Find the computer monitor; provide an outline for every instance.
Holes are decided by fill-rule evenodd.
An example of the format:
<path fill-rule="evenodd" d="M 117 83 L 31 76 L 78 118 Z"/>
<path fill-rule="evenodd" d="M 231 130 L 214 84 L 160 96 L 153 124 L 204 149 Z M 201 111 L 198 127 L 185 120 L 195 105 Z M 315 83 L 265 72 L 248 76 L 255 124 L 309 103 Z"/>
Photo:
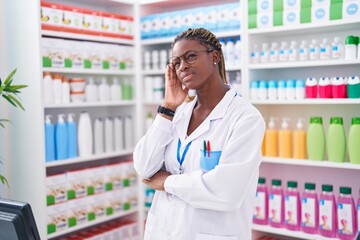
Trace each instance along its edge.
<path fill-rule="evenodd" d="M 2 199 L 0 197 L 0 240 L 40 240 L 40 238 L 36 224 L 30 204 L 22 202 L 10 200 Z"/>

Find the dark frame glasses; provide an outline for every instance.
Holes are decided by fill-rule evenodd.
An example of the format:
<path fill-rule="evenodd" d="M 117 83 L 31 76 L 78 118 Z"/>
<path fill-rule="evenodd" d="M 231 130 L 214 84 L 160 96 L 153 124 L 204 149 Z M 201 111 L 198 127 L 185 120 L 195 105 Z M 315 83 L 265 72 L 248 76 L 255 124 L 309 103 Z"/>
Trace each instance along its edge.
<path fill-rule="evenodd" d="M 191 65 L 195 63 L 198 57 L 198 53 L 204 52 L 209 53 L 215 50 L 213 49 L 208 49 L 206 50 L 197 51 L 195 50 L 189 50 L 179 57 L 175 56 L 172 57 L 167 60 L 167 64 L 170 68 L 174 70 L 178 70 L 180 68 L 181 62 L 181 57 L 187 64 Z"/>

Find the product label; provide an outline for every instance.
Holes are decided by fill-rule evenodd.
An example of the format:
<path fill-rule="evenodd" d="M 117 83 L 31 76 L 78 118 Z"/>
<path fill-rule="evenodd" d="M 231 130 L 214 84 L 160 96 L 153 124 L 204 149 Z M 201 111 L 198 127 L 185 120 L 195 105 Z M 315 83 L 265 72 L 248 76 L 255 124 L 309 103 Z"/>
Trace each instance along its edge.
<path fill-rule="evenodd" d="M 289 225 L 296 225 L 299 223 L 297 222 L 298 216 L 298 208 L 299 208 L 296 196 L 292 196 L 286 195 L 285 198 L 285 223 Z"/>
<path fill-rule="evenodd" d="M 327 230 L 331 231 L 333 228 L 332 224 L 333 222 L 333 211 L 332 213 L 333 206 L 333 202 L 329 200 L 320 200 L 319 203 L 319 228 L 323 230 Z"/>
<path fill-rule="evenodd" d="M 269 197 L 269 220 L 270 222 L 279 223 L 281 222 L 281 204 L 282 196 L 280 195 L 274 194 L 270 194 Z"/>
<path fill-rule="evenodd" d="M 274 50 L 271 50 L 270 53 L 270 61 L 273 62 L 277 62 L 278 60 L 278 51 Z"/>
<path fill-rule="evenodd" d="M 253 217 L 253 219 L 257 219 L 264 220 L 265 216 L 265 201 L 266 201 L 265 197 L 265 193 L 263 192 L 257 192 L 256 194 L 255 203 L 255 207 Z"/>
<path fill-rule="evenodd" d="M 306 48 L 301 48 L 300 51 L 300 60 L 307 60 L 308 58 L 308 52 Z"/>
<path fill-rule="evenodd" d="M 337 211 L 338 217 L 338 233 L 341 235 L 352 235 L 354 230 L 353 229 L 353 218 L 354 218 L 352 210 L 352 204 L 338 203 Z"/>
<path fill-rule="evenodd" d="M 303 198 L 302 199 L 302 203 L 301 207 L 302 211 L 301 216 L 301 222 L 302 226 L 309 227 L 315 227 L 315 199 L 311 198 L 305 198 L 307 197 Z"/>
<path fill-rule="evenodd" d="M 254 63 L 258 63 L 259 61 L 259 53 L 257 52 L 252 52 L 251 55 L 251 62 Z"/>

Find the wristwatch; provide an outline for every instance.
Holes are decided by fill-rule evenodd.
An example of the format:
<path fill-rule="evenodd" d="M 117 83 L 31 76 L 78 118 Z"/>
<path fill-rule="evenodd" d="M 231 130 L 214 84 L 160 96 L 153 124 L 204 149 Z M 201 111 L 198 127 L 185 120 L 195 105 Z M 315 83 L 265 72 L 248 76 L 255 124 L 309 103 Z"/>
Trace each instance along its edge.
<path fill-rule="evenodd" d="M 175 111 L 171 110 L 171 109 L 160 106 L 159 106 L 157 110 L 157 112 L 171 117 L 174 117 Z"/>

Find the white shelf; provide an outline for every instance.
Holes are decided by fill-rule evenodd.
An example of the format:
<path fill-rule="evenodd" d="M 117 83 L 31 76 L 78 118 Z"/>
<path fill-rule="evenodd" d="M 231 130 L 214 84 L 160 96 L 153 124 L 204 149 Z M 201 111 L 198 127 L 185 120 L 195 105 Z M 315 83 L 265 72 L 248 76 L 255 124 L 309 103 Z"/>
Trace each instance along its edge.
<path fill-rule="evenodd" d="M 160 105 L 164 102 L 162 101 L 144 101 L 143 104 L 149 106 Z"/>
<path fill-rule="evenodd" d="M 289 68 L 318 67 L 334 66 L 355 65 L 360 65 L 360 59 L 351 60 L 347 60 L 343 59 L 339 60 L 334 59 L 332 60 L 328 60 L 308 61 L 284 62 L 274 63 L 266 63 L 252 64 L 248 67 L 252 70 L 259 69 L 278 69 Z"/>
<path fill-rule="evenodd" d="M 315 234 L 309 234 L 299 231 L 292 231 L 282 228 L 276 228 L 266 225 L 261 225 L 253 224 L 252 226 L 252 230 L 269 233 L 283 236 L 292 237 L 300 239 L 313 240 L 335 240 L 339 238 L 329 238 L 325 237 Z"/>
<path fill-rule="evenodd" d="M 133 208 L 135 209 L 130 209 L 130 210 L 119 213 L 96 220 L 77 226 L 66 229 L 66 230 L 51 234 L 48 235 L 48 239 L 50 239 L 65 235 L 83 229 L 96 225 L 112 220 L 126 216 L 133 214 L 138 212 L 138 208 Z"/>
<path fill-rule="evenodd" d="M 145 70 L 143 71 L 143 75 L 165 75 L 166 69 L 161 69 L 157 70 Z"/>
<path fill-rule="evenodd" d="M 123 101 L 95 102 L 83 102 L 63 104 L 53 104 L 45 105 L 44 108 L 47 109 L 54 109 L 73 108 L 81 108 L 100 107 L 108 107 L 129 106 L 133 106 L 135 105 L 135 101 L 133 100 L 121 100 Z"/>
<path fill-rule="evenodd" d="M 66 38 L 79 40 L 92 41 L 122 44 L 132 45 L 134 44 L 134 40 L 118 38 L 107 37 L 101 36 L 97 36 L 89 35 L 85 34 L 71 33 L 56 31 L 46 30 L 42 30 L 41 32 L 42 36 L 56 37 L 61 38 Z"/>
<path fill-rule="evenodd" d="M 292 100 L 251 100 L 251 103 L 255 105 L 321 105 L 319 104 L 326 105 L 333 104 L 337 105 L 346 104 L 360 104 L 360 98 L 358 99 L 348 99 L 350 98 L 338 99 L 331 98 L 329 99 L 312 99 Z"/>
<path fill-rule="evenodd" d="M 291 159 L 281 158 L 263 157 L 262 160 L 263 163 L 269 163 L 278 164 L 289 165 L 304 166 L 317 167 L 330 168 L 343 169 L 360 170 L 360 164 L 355 164 L 347 162 L 338 163 L 336 162 L 323 161 L 319 161 L 304 159 Z"/>
<path fill-rule="evenodd" d="M 229 67 L 225 66 L 225 68 L 227 72 L 230 71 L 240 71 L 243 69 L 240 67 L 235 67 L 233 66 Z"/>
<path fill-rule="evenodd" d="M 54 167 L 63 166 L 71 164 L 74 164 L 87 162 L 100 160 L 109 158 L 120 157 L 129 155 L 133 153 L 133 150 L 126 150 L 122 151 L 119 151 L 110 153 L 94 155 L 87 157 L 81 157 L 69 159 L 60 160 L 56 160 L 52 162 L 47 162 L 46 165 L 47 168 Z"/>
<path fill-rule="evenodd" d="M 130 75 L 134 75 L 136 71 L 132 70 L 105 70 L 87 69 L 83 69 L 63 68 L 48 68 L 44 67 L 43 70 L 43 72 L 54 72 L 59 73 L 78 74 L 97 75 L 125 75 L 123 76 Z"/>

